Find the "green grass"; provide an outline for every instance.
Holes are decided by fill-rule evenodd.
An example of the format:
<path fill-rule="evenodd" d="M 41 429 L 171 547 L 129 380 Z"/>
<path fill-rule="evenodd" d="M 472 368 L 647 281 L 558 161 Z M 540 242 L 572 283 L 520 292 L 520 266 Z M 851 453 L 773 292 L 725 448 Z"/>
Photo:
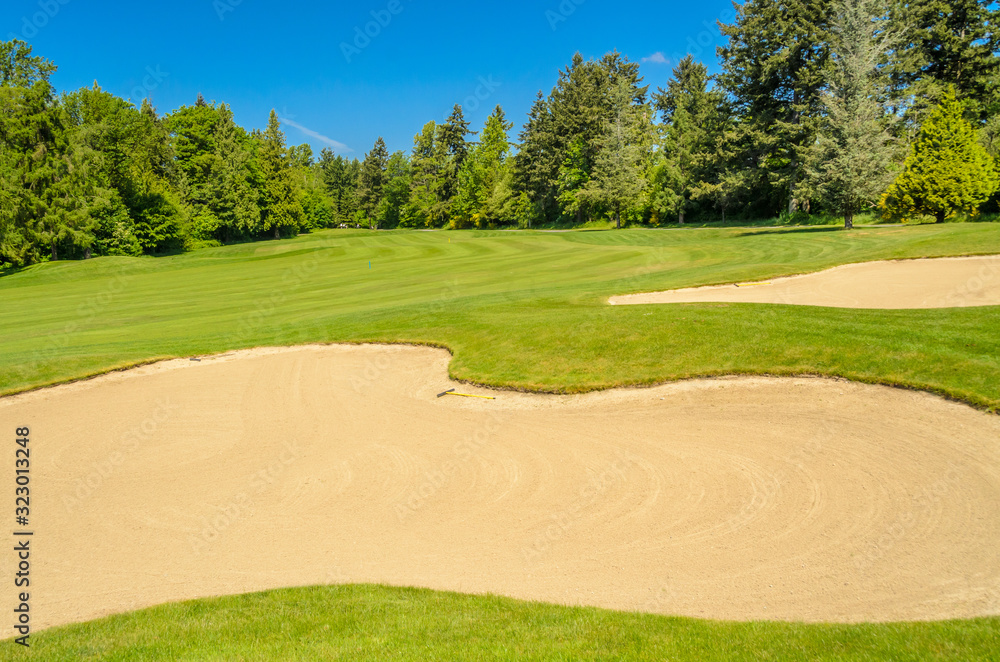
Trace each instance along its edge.
<path fill-rule="evenodd" d="M 0 660 L 39 659 L 50 661 L 117 660 L 135 662 L 147 660 L 380 660 L 417 661 L 542 660 L 757 661 L 893 660 L 897 662 L 939 660 L 1000 660 L 1000 619 L 981 619 L 957 622 L 867 625 L 811 625 L 776 623 L 726 623 L 530 603 L 503 598 L 373 586 L 347 586 L 293 589 L 167 605 L 83 624 L 49 630 L 32 636 L 32 652 L 19 651 L 7 641 L 0 649 Z"/>
<path fill-rule="evenodd" d="M 325 232 L 288 241 L 238 245 L 155 259 L 114 258 L 45 264 L 0 278 L 0 394 L 83 377 L 155 359 L 211 353 L 236 348 L 316 342 L 413 342 L 445 345 L 455 353 L 451 375 L 462 380 L 543 391 L 577 391 L 725 373 L 820 374 L 926 389 L 990 409 L 1000 408 L 1000 312 L 998 308 L 914 311 L 872 311 L 757 305 L 606 306 L 608 295 L 766 278 L 873 259 L 1000 253 L 1000 226 L 993 224 L 948 224 L 940 226 L 876 227 L 847 232 L 831 228 L 764 229 L 760 228 L 640 230 L 576 232 Z"/>
<path fill-rule="evenodd" d="M 287 241 L 221 247 L 154 259 L 114 258 L 38 265 L 0 278 L 0 393 L 15 392 L 158 359 L 204 354 L 245 347 L 323 342 L 415 342 L 445 346 L 453 351 L 452 376 L 487 384 L 545 391 L 577 391 L 725 373 L 820 374 L 925 389 L 996 411 L 1000 402 L 1000 307 L 917 311 L 884 311 L 739 304 L 610 307 L 604 303 L 609 295 L 768 278 L 867 260 L 1000 253 L 1000 224 L 957 224 L 871 227 L 847 233 L 833 228 L 720 228 L 565 232 L 324 232 Z M 711 622 L 522 603 L 506 599 L 372 587 L 291 590 L 173 605 L 36 634 L 32 656 L 44 660 L 261 659 L 441 659 L 856 660 L 1000 659 L 1000 619 L 936 623 L 838 626 Z M 23 652 L 9 641 L 0 646 L 0 659 L 21 659 Z"/>

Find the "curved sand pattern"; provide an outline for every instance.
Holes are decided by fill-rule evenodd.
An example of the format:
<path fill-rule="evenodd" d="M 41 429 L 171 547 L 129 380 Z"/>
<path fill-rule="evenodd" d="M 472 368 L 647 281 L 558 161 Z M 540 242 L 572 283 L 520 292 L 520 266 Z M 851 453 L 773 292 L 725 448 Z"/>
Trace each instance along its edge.
<path fill-rule="evenodd" d="M 448 353 L 430 348 L 371 346 L 311 347 L 235 353 L 198 362 L 174 361 L 0 400 L 0 426 L 10 442 L 16 424 L 32 427 L 32 616 L 36 629 L 177 600 L 306 584 L 374 582 L 711 618 L 853 621 L 953 618 L 1000 614 L 1000 418 L 926 394 L 822 379 L 732 378 L 568 397 L 496 392 L 497 401 L 435 396 L 448 387 L 481 394 L 488 391 L 448 383 Z M 16 567 L 11 545 L 4 545 L 3 567 Z M 13 590 L 0 593 L 0 607 L 10 613 Z"/>
<path fill-rule="evenodd" d="M 870 309 L 918 309 L 987 306 L 1000 305 L 1000 256 L 947 258 L 873 262 L 845 265 L 815 273 L 776 279 L 768 282 L 702 287 L 613 297 L 608 301 L 613 305 L 718 302 L 779 304 Z"/>

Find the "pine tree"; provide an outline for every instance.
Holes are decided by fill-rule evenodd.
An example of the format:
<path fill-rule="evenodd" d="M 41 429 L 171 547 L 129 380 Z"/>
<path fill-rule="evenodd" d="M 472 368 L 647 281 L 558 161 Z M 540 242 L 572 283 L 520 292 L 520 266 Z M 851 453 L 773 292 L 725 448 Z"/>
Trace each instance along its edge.
<path fill-rule="evenodd" d="M 302 224 L 303 210 L 300 202 L 295 194 L 290 163 L 285 143 L 285 139 L 276 112 L 272 109 L 269 119 L 268 127 L 262 138 L 259 157 L 259 163 L 261 178 L 263 184 L 262 229 L 266 231 L 272 231 L 275 239 L 280 239 L 282 232 L 297 233 Z"/>
<path fill-rule="evenodd" d="M 186 201 L 193 206 L 200 207 L 207 203 L 211 195 L 209 189 L 211 179 L 215 176 L 213 165 L 215 150 L 215 133 L 220 114 L 216 108 L 205 103 L 202 98 L 202 103 L 191 106 L 183 106 L 166 117 L 164 122 L 171 139 L 171 146 L 176 156 L 176 162 L 183 176 L 181 187 Z"/>
<path fill-rule="evenodd" d="M 737 126 L 741 132 L 740 141 L 745 160 L 767 175 L 762 180 L 785 200 L 789 214 L 807 206 L 809 202 L 799 194 L 805 158 L 814 141 L 822 109 L 821 93 L 828 79 L 829 55 L 829 22 L 832 0 L 749 0 L 738 8 L 735 24 L 722 26 L 722 32 L 729 44 L 719 50 L 723 70 L 719 77 L 720 83 L 731 95 L 735 110 L 742 120 Z"/>
<path fill-rule="evenodd" d="M 410 199 L 412 180 L 412 170 L 409 158 L 401 151 L 396 151 L 389 157 L 386 168 L 386 177 L 382 199 L 376 212 L 378 226 L 390 228 L 399 226 L 405 215 L 405 208 Z"/>
<path fill-rule="evenodd" d="M 0 262 L 19 266 L 39 261 L 46 252 L 50 259 L 90 257 L 95 244 L 95 218 L 91 212 L 97 195 L 108 193 L 97 166 L 98 156 L 90 146 L 76 138 L 76 118 L 56 99 L 49 78 L 56 68 L 49 61 L 31 55 L 32 49 L 25 42 L 0 42 L 0 180 L 0 214 Z M 125 102 L 108 95 L 120 107 L 128 107 L 133 116 L 139 114 Z"/>
<path fill-rule="evenodd" d="M 664 125 L 661 129 L 661 148 L 651 174 L 650 205 L 655 216 L 665 213 L 677 214 L 679 223 L 683 224 L 687 213 L 697 200 L 695 193 L 710 176 L 709 170 L 722 126 L 723 115 L 722 111 L 723 99 L 720 92 L 708 89 L 711 79 L 704 65 L 687 56 L 676 67 L 666 90 L 660 89 L 654 97 L 656 107 L 663 116 Z"/>
<path fill-rule="evenodd" d="M 437 157 L 444 161 L 440 176 L 441 181 L 438 190 L 438 199 L 444 205 L 447 215 L 451 213 L 451 204 L 458 192 L 458 177 L 469 150 L 468 135 L 476 135 L 469 130 L 470 124 L 464 117 L 463 110 L 460 105 L 455 105 L 452 113 L 443 125 L 438 126 L 438 133 L 436 139 L 436 147 L 439 153 Z"/>
<path fill-rule="evenodd" d="M 510 148 L 508 133 L 512 126 L 507 120 L 502 107 L 497 106 L 486 121 L 480 142 L 473 146 L 464 162 L 459 175 L 459 189 L 454 206 L 454 219 L 461 224 L 471 224 L 481 227 L 494 225 L 500 220 L 499 216 L 506 202 L 499 188 L 505 184 L 507 172 L 507 159 Z"/>
<path fill-rule="evenodd" d="M 42 57 L 32 55 L 33 48 L 24 41 L 15 39 L 10 41 L 0 41 L 0 87 L 11 88 L 18 87 L 28 89 L 41 82 L 44 92 L 51 95 L 52 90 L 48 83 L 51 76 L 58 69 L 52 62 Z"/>
<path fill-rule="evenodd" d="M 939 224 L 960 211 L 974 216 L 982 205 L 1000 186 L 1000 175 L 993 160 L 977 140 L 976 130 L 963 118 L 963 103 L 956 99 L 956 90 L 952 88 L 945 92 L 942 102 L 926 119 L 905 163 L 904 170 L 886 193 L 881 204 L 889 218 L 905 219 L 922 214 L 933 215 Z"/>
<path fill-rule="evenodd" d="M 898 39 L 895 33 L 887 31 L 887 7 L 884 0 L 839 0 L 832 33 L 834 71 L 830 88 L 823 96 L 827 111 L 825 126 L 818 137 L 809 164 L 809 183 L 821 197 L 844 216 L 846 229 L 852 229 L 854 216 L 865 208 L 873 208 L 893 179 L 893 165 L 897 155 L 891 128 L 893 116 L 884 105 L 887 86 L 886 76 L 879 66 L 883 54 L 893 50 Z"/>
<path fill-rule="evenodd" d="M 361 208 L 364 212 L 371 229 L 377 229 L 377 210 L 383 198 L 383 193 L 387 179 L 387 171 L 389 156 L 383 137 L 379 137 L 373 148 L 366 156 L 362 165 L 359 189 L 359 199 Z"/>
<path fill-rule="evenodd" d="M 255 189 L 253 175 L 250 165 L 251 156 L 246 141 L 245 133 L 236 125 L 230 108 L 223 103 L 218 109 L 219 117 L 214 136 L 215 152 L 220 162 L 215 205 L 215 213 L 222 223 L 224 235 L 220 239 L 229 240 L 235 235 L 253 236 L 261 231 L 261 210 L 257 203 L 261 192 Z"/>
<path fill-rule="evenodd" d="M 546 104 L 550 117 L 549 137 L 552 143 L 547 148 L 552 152 L 548 186 L 552 189 L 546 197 L 559 201 L 559 212 L 564 216 L 575 217 L 579 222 L 594 197 L 587 192 L 596 164 L 599 146 L 609 122 L 615 122 L 622 108 L 620 104 L 643 105 L 647 103 L 648 86 L 643 86 L 638 66 L 617 52 L 612 52 L 597 60 L 586 60 L 578 53 L 574 56 L 572 65 L 561 72 L 556 86 Z M 617 91 L 620 83 L 628 87 L 628 95 L 618 98 Z"/>
<path fill-rule="evenodd" d="M 412 227 L 426 227 L 443 225 L 445 217 L 445 206 L 439 194 L 445 162 L 445 153 L 437 144 L 438 127 L 433 120 L 423 126 L 421 132 L 415 136 L 411 159 L 412 175 L 412 184 L 410 200 L 404 211 L 402 224 Z"/>
<path fill-rule="evenodd" d="M 593 167 L 588 156 L 591 147 L 587 145 L 581 137 L 577 137 L 566 148 L 563 161 L 559 168 L 556 185 L 556 198 L 564 214 L 575 216 L 577 223 L 582 223 L 584 214 L 588 206 L 587 185 L 591 178 L 591 171 Z"/>
<path fill-rule="evenodd" d="M 515 188 L 524 193 L 544 217 L 554 205 L 557 177 L 561 165 L 557 149 L 552 118 L 548 102 L 540 91 L 529 113 L 529 118 L 519 135 L 520 147 L 514 158 L 513 175 Z"/>
<path fill-rule="evenodd" d="M 893 20 L 905 37 L 898 50 L 898 58 L 892 68 L 897 105 L 906 106 L 912 119 L 921 119 L 950 86 L 956 87 L 958 99 L 966 102 L 966 108 L 973 116 L 984 119 L 994 112 L 1000 101 L 1000 60 L 995 56 L 1000 49 L 1000 9 L 993 0 L 894 0 Z"/>
<path fill-rule="evenodd" d="M 332 150 L 323 149 L 321 153 L 320 167 L 327 194 L 330 198 L 332 203 L 334 218 L 337 223 L 345 224 L 353 221 L 357 206 L 358 174 L 360 170 L 360 165 L 357 159 L 347 159 L 343 156 L 335 155 Z"/>
<path fill-rule="evenodd" d="M 617 228 L 621 228 L 622 212 L 638 205 L 638 197 L 647 184 L 644 175 L 646 161 L 642 146 L 646 141 L 644 134 L 648 133 L 650 117 L 647 107 L 634 105 L 634 89 L 627 80 L 621 79 L 610 97 L 617 111 L 614 116 L 605 122 L 604 130 L 598 141 L 598 151 L 594 166 L 593 176 L 586 186 L 587 195 L 596 202 L 607 206 L 611 211 Z"/>
<path fill-rule="evenodd" d="M 336 204 L 327 191 L 325 174 L 322 164 L 314 161 L 311 146 L 303 144 L 293 149 L 290 157 L 297 193 L 300 198 L 303 209 L 303 228 L 310 230 L 332 227 L 336 222 Z"/>

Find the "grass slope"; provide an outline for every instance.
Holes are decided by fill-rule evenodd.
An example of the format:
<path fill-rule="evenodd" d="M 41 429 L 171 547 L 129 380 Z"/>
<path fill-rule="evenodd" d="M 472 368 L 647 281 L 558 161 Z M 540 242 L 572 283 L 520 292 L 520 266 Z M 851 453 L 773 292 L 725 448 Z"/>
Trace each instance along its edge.
<path fill-rule="evenodd" d="M 608 295 L 767 278 L 874 259 L 1000 253 L 1000 226 L 993 224 L 951 224 L 942 226 L 872 227 L 850 233 L 831 228 L 752 228 L 578 232 L 324 232 L 289 241 L 239 245 L 156 259 L 107 258 L 85 262 L 44 264 L 0 279 L 0 395 L 161 358 L 194 355 L 255 346 L 347 341 L 416 342 L 444 345 L 455 351 L 451 374 L 458 379 L 544 391 L 578 391 L 723 373 L 820 374 L 927 389 L 988 408 L 1000 408 L 1000 308 L 917 311 L 868 311 L 743 304 L 609 307 L 604 303 Z"/>
<path fill-rule="evenodd" d="M 414 660 L 476 661 L 481 660 L 611 660 L 688 661 L 772 660 L 793 661 L 860 660 L 926 661 L 931 660 L 1000 660 L 1000 619 L 981 619 L 959 622 L 840 626 L 769 623 L 726 623 L 521 602 L 504 598 L 374 586 L 347 586 L 293 589 L 167 605 L 84 624 L 54 629 L 33 636 L 31 653 L 7 642 L 0 649 L 2 661 L 33 658 L 51 661 L 116 660 L 134 662 L 149 660 Z"/>

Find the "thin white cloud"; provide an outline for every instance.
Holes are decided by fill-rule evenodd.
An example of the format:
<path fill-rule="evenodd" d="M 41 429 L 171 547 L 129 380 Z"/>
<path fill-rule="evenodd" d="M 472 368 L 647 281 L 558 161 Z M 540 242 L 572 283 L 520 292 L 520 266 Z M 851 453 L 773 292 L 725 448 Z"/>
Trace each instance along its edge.
<path fill-rule="evenodd" d="M 649 62 L 657 64 L 668 64 L 669 60 L 664 54 L 663 52 L 657 52 L 649 56 L 642 58 L 641 62 L 645 63 Z"/>
<path fill-rule="evenodd" d="M 279 120 L 283 123 L 297 129 L 305 135 L 320 141 L 341 152 L 353 152 L 353 150 L 343 143 L 339 142 L 301 125 L 294 121 L 286 117 L 279 116 Z"/>

